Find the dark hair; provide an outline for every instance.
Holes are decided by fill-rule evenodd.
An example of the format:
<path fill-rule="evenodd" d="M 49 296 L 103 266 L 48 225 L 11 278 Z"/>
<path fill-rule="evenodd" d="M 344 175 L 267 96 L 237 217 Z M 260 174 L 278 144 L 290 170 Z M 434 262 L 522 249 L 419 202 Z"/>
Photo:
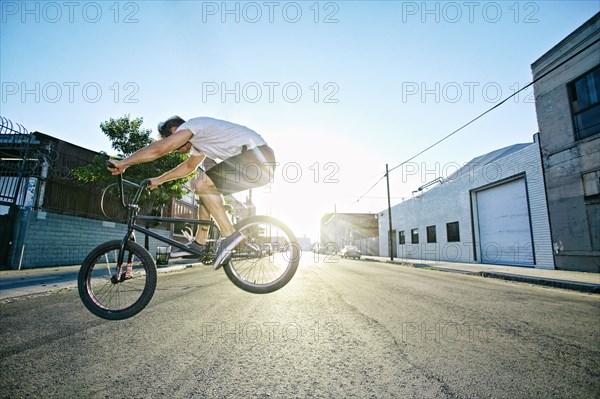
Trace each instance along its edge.
<path fill-rule="evenodd" d="M 159 135 L 163 138 L 169 137 L 171 134 L 171 127 L 179 127 L 186 121 L 180 117 L 175 115 L 162 122 L 158 123 L 158 129 Z"/>

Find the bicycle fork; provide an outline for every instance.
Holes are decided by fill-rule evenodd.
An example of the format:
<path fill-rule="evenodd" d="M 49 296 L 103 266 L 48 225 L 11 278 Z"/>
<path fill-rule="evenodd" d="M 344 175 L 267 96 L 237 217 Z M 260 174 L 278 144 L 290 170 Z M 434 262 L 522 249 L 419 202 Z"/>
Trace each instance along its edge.
<path fill-rule="evenodd" d="M 127 233 L 121 242 L 117 259 L 117 266 L 115 275 L 110 278 L 113 284 L 119 283 L 132 278 L 132 274 L 133 260 L 134 255 L 132 251 L 128 255 L 125 270 L 123 270 L 123 266 L 125 255 L 125 246 L 128 241 L 136 242 L 132 223 L 129 223 Z M 137 206 L 130 208 L 130 212 L 136 213 L 139 208 Z M 132 218 L 127 218 L 130 220 Z"/>

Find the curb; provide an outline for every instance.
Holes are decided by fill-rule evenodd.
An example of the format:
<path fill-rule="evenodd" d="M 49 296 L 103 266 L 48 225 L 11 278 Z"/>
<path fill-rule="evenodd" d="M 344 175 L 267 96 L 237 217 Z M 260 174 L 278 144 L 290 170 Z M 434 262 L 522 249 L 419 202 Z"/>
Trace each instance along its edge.
<path fill-rule="evenodd" d="M 73 272 L 66 275 L 57 275 L 54 277 L 45 276 L 37 279 L 37 282 L 33 279 L 28 278 L 22 281 L 29 282 L 29 284 L 16 282 L 11 288 L 4 288 L 0 297 L 0 303 L 6 303 L 34 296 L 43 295 L 64 290 L 72 289 L 77 287 L 77 273 Z M 157 265 L 157 273 L 166 274 L 204 265 L 200 262 L 182 262 L 171 265 Z"/>
<path fill-rule="evenodd" d="M 484 277 L 501 279 L 511 281 L 523 282 L 532 284 L 577 291 L 596 294 L 600 294 L 600 285 L 596 284 L 563 280 L 516 275 L 507 273 L 495 272 L 479 272 L 478 274 Z"/>
<path fill-rule="evenodd" d="M 538 277 L 528 276 L 499 272 L 494 272 L 486 271 L 476 272 L 446 268 L 420 263 L 412 263 L 392 261 L 382 261 L 375 259 L 368 259 L 371 261 L 398 265 L 431 270 L 488 278 L 502 279 L 502 280 L 519 282 L 568 290 L 594 294 L 600 294 L 600 284 L 595 284 L 591 283 Z"/>

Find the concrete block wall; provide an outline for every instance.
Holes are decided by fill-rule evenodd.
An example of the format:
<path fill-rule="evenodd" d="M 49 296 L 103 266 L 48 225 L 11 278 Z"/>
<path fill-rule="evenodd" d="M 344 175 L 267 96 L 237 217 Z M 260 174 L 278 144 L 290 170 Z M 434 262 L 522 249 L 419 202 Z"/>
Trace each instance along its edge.
<path fill-rule="evenodd" d="M 14 252 L 11 263 L 12 268 L 18 268 L 19 262 L 22 269 L 55 266 L 77 265 L 82 263 L 86 256 L 97 246 L 107 241 L 118 239 L 122 239 L 126 231 L 126 226 L 122 224 L 51 213 L 31 211 L 26 213 L 22 223 L 24 231 L 22 235 L 23 238 Z M 163 244 L 154 238 L 150 238 L 150 252 L 154 258 L 156 254 L 156 247 Z M 136 232 L 137 242 L 144 246 L 144 236 Z M 156 229 L 155 231 L 164 236 L 169 236 L 169 231 Z"/>

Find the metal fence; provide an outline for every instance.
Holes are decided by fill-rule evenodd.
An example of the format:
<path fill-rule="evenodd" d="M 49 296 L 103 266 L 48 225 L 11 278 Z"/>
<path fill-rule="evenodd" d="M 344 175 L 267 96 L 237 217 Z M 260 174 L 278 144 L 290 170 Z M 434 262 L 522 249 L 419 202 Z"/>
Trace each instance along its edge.
<path fill-rule="evenodd" d="M 30 156 L 33 137 L 24 126 L 14 123 L 8 119 L 0 116 L 0 206 L 4 208 L 0 214 L 4 214 L 8 213 L 8 208 L 15 206 L 22 205 L 26 198 L 27 182 L 27 178 L 38 165 L 37 159 Z"/>

